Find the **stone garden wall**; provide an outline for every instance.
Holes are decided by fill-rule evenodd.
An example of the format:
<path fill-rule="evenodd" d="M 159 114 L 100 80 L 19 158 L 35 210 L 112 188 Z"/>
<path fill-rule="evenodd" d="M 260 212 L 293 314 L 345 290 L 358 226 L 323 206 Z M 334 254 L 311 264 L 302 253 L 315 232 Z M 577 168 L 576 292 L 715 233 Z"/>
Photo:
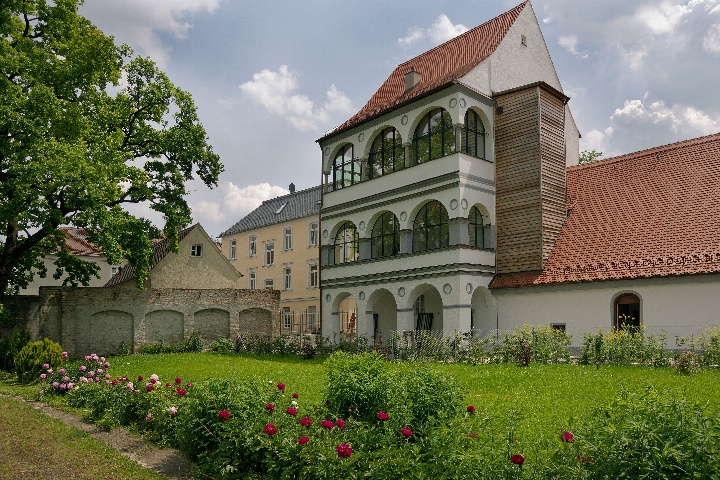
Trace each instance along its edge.
<path fill-rule="evenodd" d="M 72 358 L 92 353 L 103 355 L 116 354 L 121 343 L 137 351 L 140 345 L 152 343 L 180 343 L 194 333 L 198 334 L 206 345 L 220 337 L 235 338 L 238 333 L 280 335 L 280 292 L 267 290 L 216 289 L 150 289 L 143 291 L 135 289 L 41 287 L 39 296 L 18 296 L 7 299 L 5 303 L 15 316 L 36 339 L 46 337 L 59 342 Z"/>

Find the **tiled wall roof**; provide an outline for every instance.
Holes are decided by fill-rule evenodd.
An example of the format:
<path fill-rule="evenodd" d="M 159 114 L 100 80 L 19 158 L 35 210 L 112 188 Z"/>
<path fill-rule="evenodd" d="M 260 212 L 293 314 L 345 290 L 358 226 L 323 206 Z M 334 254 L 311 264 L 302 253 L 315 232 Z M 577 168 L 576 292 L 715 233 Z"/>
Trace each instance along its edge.
<path fill-rule="evenodd" d="M 67 227 L 60 227 L 59 230 L 63 232 L 66 236 L 65 244 L 70 253 L 73 255 L 102 256 L 103 254 L 101 250 L 96 247 L 91 243 L 87 241 L 87 233 L 83 228 Z"/>
<path fill-rule="evenodd" d="M 352 117 L 325 137 L 333 135 L 383 113 L 398 105 L 402 104 L 448 84 L 462 77 L 483 60 L 493 53 L 528 2 L 523 3 L 493 19 L 458 36 L 398 66 L 362 109 Z M 405 93 L 405 75 L 412 69 L 420 73 L 422 77 L 420 83 L 414 88 Z"/>
<path fill-rule="evenodd" d="M 567 207 L 570 212 L 550 257 L 542 272 L 494 278 L 491 288 L 546 284 L 714 273 L 720 273 L 720 134 L 708 136 L 646 150 L 586 165 L 569 167 L 567 171 Z"/>

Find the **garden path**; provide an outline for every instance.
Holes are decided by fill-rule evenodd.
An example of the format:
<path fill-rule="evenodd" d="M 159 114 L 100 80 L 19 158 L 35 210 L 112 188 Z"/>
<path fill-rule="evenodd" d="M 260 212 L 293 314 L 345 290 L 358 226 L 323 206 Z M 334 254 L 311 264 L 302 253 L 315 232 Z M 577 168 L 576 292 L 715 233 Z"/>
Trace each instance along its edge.
<path fill-rule="evenodd" d="M 107 431 L 89 422 L 84 421 L 78 416 L 44 404 L 40 402 L 26 399 L 21 397 L 11 397 L 15 400 L 23 402 L 53 418 L 58 419 L 100 441 L 132 460 L 149 469 L 172 480 L 182 480 L 192 478 L 191 471 L 191 463 L 176 450 L 167 448 L 161 449 L 147 442 L 140 437 L 129 432 L 126 428 L 118 427 Z"/>

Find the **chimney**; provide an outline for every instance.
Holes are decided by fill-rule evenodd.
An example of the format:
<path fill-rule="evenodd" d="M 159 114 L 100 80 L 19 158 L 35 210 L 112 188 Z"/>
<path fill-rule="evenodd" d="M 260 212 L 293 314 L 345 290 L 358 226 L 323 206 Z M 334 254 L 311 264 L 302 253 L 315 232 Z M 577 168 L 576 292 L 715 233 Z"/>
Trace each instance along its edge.
<path fill-rule="evenodd" d="M 411 70 L 405 74 L 405 93 L 412 89 L 420 83 L 422 77 L 420 73 L 416 71 L 411 66 Z"/>
<path fill-rule="evenodd" d="M 294 183 L 290 183 L 289 185 L 289 189 L 290 193 L 294 193 L 295 191 L 295 187 Z"/>

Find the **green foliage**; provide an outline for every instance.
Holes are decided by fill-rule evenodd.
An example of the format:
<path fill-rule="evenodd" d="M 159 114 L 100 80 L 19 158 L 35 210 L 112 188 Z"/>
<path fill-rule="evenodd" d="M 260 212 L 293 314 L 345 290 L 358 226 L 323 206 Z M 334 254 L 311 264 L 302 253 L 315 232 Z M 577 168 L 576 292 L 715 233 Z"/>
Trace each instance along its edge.
<path fill-rule="evenodd" d="M 9 328 L 17 326 L 17 320 L 13 316 L 11 312 L 0 302 L 0 328 Z"/>
<path fill-rule="evenodd" d="M 514 331 L 505 334 L 501 343 L 496 343 L 492 349 L 492 361 L 506 363 L 516 363 L 527 366 L 531 360 L 537 363 L 545 363 L 550 364 L 567 362 L 570 358 L 568 347 L 571 342 L 571 338 L 566 332 L 546 326 L 523 325 L 522 327 L 517 327 Z"/>
<path fill-rule="evenodd" d="M 604 153 L 594 150 L 585 150 L 580 153 L 579 160 L 580 165 L 592 163 L 599 161 Z"/>
<path fill-rule="evenodd" d="M 685 351 L 676 358 L 674 365 L 675 370 L 678 374 L 689 375 L 700 372 L 702 369 L 700 362 L 700 356 L 696 353 L 692 351 Z"/>
<path fill-rule="evenodd" d="M 656 366 L 668 366 L 672 355 L 666 348 L 666 333 L 646 335 L 643 327 L 628 329 L 614 329 L 609 332 L 585 333 L 583 343 L 583 350 L 579 362 L 586 365 L 591 364 L 598 366 L 602 364 L 623 365 L 629 365 L 634 364 Z"/>
<path fill-rule="evenodd" d="M 39 376 L 43 371 L 43 364 L 58 365 L 62 362 L 62 349 L 59 344 L 44 337 L 44 340 L 27 343 L 17 354 L 14 359 L 15 367 L 15 372 L 20 383 L 29 383 L 38 380 Z"/>
<path fill-rule="evenodd" d="M 4 234 L 0 247 L 0 295 L 27 286 L 36 271 L 42 278 L 49 274 L 41 259 L 51 252 L 57 255 L 53 277 L 66 276 L 66 285 L 86 284 L 98 271 L 97 264 L 80 260 L 67 251 L 60 225 L 69 225 L 86 229 L 89 241 L 103 250 L 111 264 L 125 258 L 136 267 L 137 286 L 143 286 L 152 258 L 152 241 L 160 232 L 146 219 L 133 217 L 123 206 L 143 202 L 165 217 L 164 231 L 174 252 L 177 248 L 178 227 L 190 223 L 191 215 L 185 199 L 185 182 L 198 176 L 207 186 L 215 186 L 223 168 L 209 144 L 190 94 L 178 88 L 147 58 L 133 57 L 128 46 L 120 46 L 77 13 L 80 0 L 4 2 L 0 14 L 0 133 L 0 228 Z"/>
<path fill-rule="evenodd" d="M 161 341 L 155 343 L 139 345 L 139 354 L 144 355 L 153 355 L 175 353 L 191 353 L 203 351 L 203 345 L 201 337 L 196 333 L 194 333 L 180 344 L 165 343 Z"/>
<path fill-rule="evenodd" d="M 31 341 L 30 333 L 25 330 L 14 327 L 11 337 L 7 339 L 0 339 L 0 370 L 8 372 L 14 372 L 15 368 L 15 356 L 19 353 L 21 349 Z"/>
<path fill-rule="evenodd" d="M 216 352 L 225 353 L 229 353 L 234 351 L 235 344 L 231 340 L 226 337 L 221 337 L 215 341 L 210 344 L 210 350 Z"/>

